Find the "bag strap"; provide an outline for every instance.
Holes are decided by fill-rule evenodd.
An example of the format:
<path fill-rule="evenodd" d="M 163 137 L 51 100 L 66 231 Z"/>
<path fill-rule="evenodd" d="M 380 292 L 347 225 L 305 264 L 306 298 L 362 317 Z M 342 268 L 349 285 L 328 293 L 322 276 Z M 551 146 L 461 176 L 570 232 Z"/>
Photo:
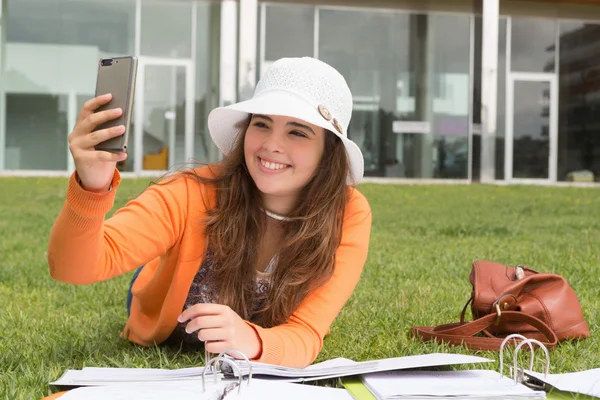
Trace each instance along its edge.
<path fill-rule="evenodd" d="M 484 331 L 491 326 L 496 324 L 498 319 L 497 314 L 489 314 L 483 317 L 467 323 L 457 323 L 445 324 L 431 327 L 423 326 L 416 326 L 411 329 L 411 335 L 415 337 L 419 337 L 426 341 L 435 341 L 448 343 L 454 345 L 466 345 L 468 348 L 478 350 L 499 350 L 504 339 L 495 337 L 476 337 L 475 335 Z M 503 322 L 520 322 L 530 325 L 539 331 L 547 340 L 541 342 L 549 349 L 556 347 L 558 340 L 557 336 L 549 326 L 539 319 L 531 315 L 515 311 L 506 311 L 501 314 L 500 320 Z"/>

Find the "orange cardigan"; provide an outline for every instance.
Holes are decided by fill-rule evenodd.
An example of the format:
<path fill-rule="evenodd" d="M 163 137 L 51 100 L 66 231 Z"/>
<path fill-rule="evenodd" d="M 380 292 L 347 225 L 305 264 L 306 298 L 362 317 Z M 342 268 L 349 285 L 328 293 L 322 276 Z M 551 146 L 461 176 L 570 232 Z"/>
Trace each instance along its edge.
<path fill-rule="evenodd" d="M 88 284 L 109 279 L 129 272 L 145 264 L 132 289 L 133 297 L 130 316 L 121 336 L 142 345 L 151 345 L 164 341 L 175 328 L 193 278 L 202 262 L 205 245 L 201 219 L 208 208 L 215 205 L 215 192 L 210 185 L 204 185 L 189 177 L 181 176 L 164 184 L 151 186 L 105 221 L 105 216 L 113 206 L 116 192 L 120 182 L 120 175 L 116 170 L 111 191 L 99 194 L 86 191 L 77 183 L 76 173 L 71 176 L 64 205 L 52 229 L 49 242 L 48 255 L 51 276 L 58 281 L 75 284 Z M 336 264 L 332 278 L 303 301 L 286 323 L 267 329 L 248 322 L 256 331 L 261 341 L 262 351 L 257 361 L 266 363 L 296 367 L 303 367 L 313 362 L 322 348 L 324 336 L 328 333 L 331 324 L 355 288 L 366 260 L 371 226 L 371 212 L 367 199 L 355 189 L 351 189 L 352 195 L 346 207 L 342 239 L 336 254 Z M 200 175 L 213 176 L 208 166 L 195 170 Z"/>

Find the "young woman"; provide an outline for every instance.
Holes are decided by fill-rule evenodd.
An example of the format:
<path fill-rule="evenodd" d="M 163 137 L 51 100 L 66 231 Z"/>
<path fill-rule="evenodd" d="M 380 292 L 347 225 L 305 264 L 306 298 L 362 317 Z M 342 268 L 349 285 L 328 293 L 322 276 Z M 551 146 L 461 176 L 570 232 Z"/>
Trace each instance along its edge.
<path fill-rule="evenodd" d="M 289 58 L 276 61 L 260 81 L 251 100 L 212 110 L 207 123 L 212 137 L 224 156 L 220 163 L 177 173 L 152 186 L 105 221 L 121 181 L 115 164 L 128 156 L 93 150 L 97 143 L 124 133 L 124 126 L 93 132 L 96 126 L 119 116 L 122 110 L 93 111 L 110 100 L 110 94 L 86 102 L 68 142 L 77 168 L 69 183 L 66 201 L 51 231 L 48 258 L 52 278 L 68 283 L 85 284 L 101 281 L 138 269 L 133 278 L 128 299 L 129 318 L 121 336 L 142 345 L 181 340 L 215 354 L 233 348 L 255 361 L 303 368 L 317 357 L 329 328 L 358 282 L 367 254 L 371 223 L 370 207 L 365 197 L 352 187 L 363 177 L 363 160 L 359 147 L 347 138 L 347 130 L 352 110 L 352 96 L 343 76 L 330 66 L 313 58 Z"/>

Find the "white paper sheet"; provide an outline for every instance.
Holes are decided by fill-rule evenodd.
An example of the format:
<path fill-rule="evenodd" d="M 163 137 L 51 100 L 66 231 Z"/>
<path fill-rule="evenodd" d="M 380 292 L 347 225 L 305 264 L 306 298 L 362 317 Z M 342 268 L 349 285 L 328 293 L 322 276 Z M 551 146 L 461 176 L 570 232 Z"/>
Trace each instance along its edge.
<path fill-rule="evenodd" d="M 107 368 L 85 367 L 81 370 L 67 370 L 59 379 L 49 384 L 57 386 L 95 386 L 122 383 L 149 382 L 197 380 L 202 376 L 203 368 L 191 368 L 170 370 L 164 369 L 130 368 Z M 206 377 L 213 377 L 212 373 L 207 371 Z"/>
<path fill-rule="evenodd" d="M 290 368 L 257 363 L 252 363 L 252 375 L 266 375 L 291 378 L 300 378 L 304 381 L 341 377 L 375 372 L 438 366 L 493 362 L 493 360 L 481 357 L 459 354 L 433 353 L 427 354 L 358 362 L 346 359 L 339 358 L 312 365 L 303 369 Z M 247 375 L 250 369 L 242 362 L 239 366 L 243 375 Z"/>
<path fill-rule="evenodd" d="M 61 400 L 144 400 L 220 400 L 223 393 L 223 383 L 207 385 L 206 392 L 202 388 L 202 383 L 198 381 L 188 381 L 186 382 L 150 382 L 79 388 L 71 390 L 61 397 Z M 352 397 L 346 390 L 308 385 L 252 380 L 250 384 L 243 382 L 239 396 L 236 388 L 223 399 L 252 400 L 304 400 L 308 399 L 315 400 L 352 400 Z"/>
<path fill-rule="evenodd" d="M 498 372 L 486 370 L 467 370 L 463 371 L 391 371 L 365 375 L 361 377 L 365 385 L 378 399 L 385 400 L 409 398 L 414 399 L 448 398 L 469 399 L 542 399 L 546 397 L 545 392 L 538 392 L 520 384 L 515 384 L 513 380 L 506 377 L 501 377 Z"/>
<path fill-rule="evenodd" d="M 577 372 L 560 374 L 550 374 L 546 377 L 541 373 L 525 371 L 526 374 L 535 377 L 535 378 L 552 386 L 559 390 L 569 392 L 585 394 L 591 396 L 600 397 L 600 368 L 594 369 Z"/>

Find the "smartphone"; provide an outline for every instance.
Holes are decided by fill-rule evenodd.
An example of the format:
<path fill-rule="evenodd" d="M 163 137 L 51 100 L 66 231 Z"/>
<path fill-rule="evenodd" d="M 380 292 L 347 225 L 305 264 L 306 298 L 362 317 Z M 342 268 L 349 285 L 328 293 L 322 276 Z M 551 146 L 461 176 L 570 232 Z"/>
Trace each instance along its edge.
<path fill-rule="evenodd" d="M 100 59 L 98 69 L 96 88 L 96 96 L 111 93 L 112 97 L 110 102 L 98 108 L 95 112 L 116 108 L 120 108 L 124 111 L 118 119 L 111 120 L 96 127 L 95 131 L 121 125 L 125 125 L 125 132 L 121 135 L 107 140 L 96 145 L 94 149 L 112 152 L 127 152 L 127 146 L 129 137 L 130 125 L 135 89 L 138 62 L 137 57 L 131 56 L 107 58 Z"/>

